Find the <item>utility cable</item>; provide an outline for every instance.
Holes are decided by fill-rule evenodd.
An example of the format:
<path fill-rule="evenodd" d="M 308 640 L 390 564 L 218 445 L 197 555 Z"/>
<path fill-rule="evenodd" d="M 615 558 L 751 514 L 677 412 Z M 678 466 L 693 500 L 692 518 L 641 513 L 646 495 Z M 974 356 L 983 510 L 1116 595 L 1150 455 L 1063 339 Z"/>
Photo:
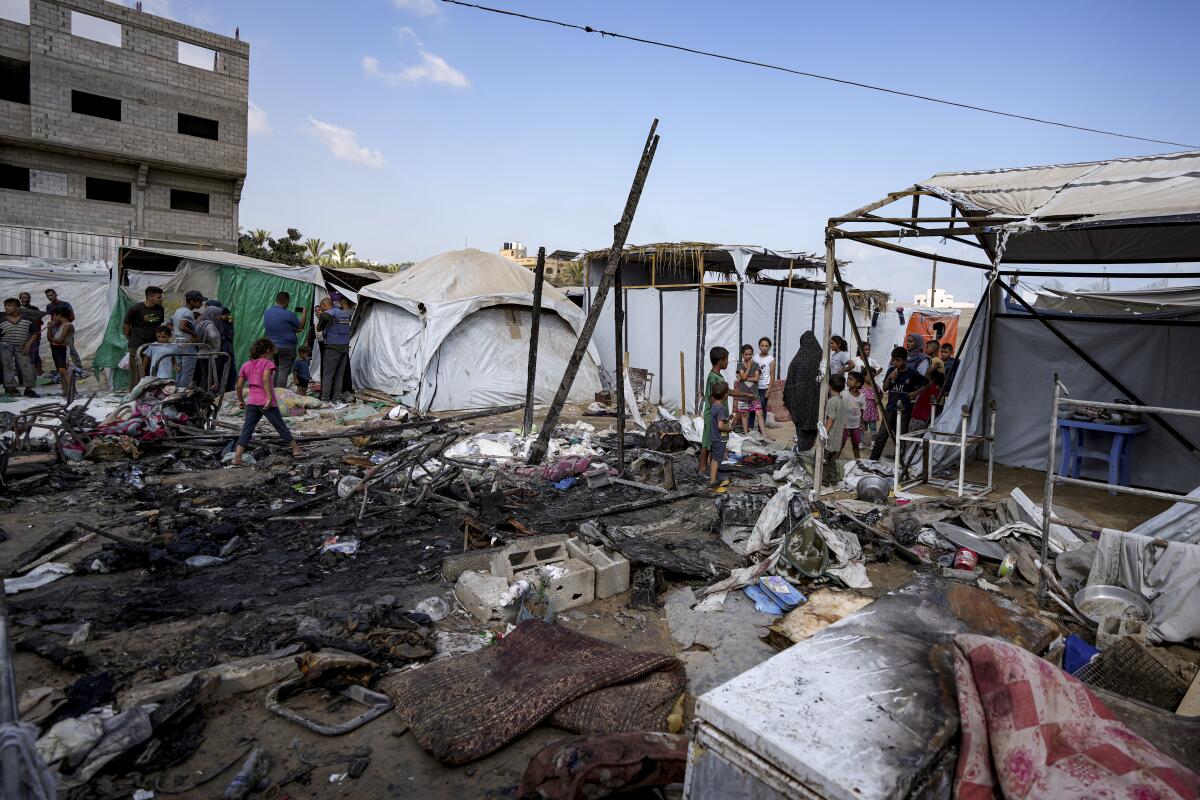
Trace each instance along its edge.
<path fill-rule="evenodd" d="M 506 9 L 495 8 L 461 0 L 441 0 L 446 3 L 492 13 L 599 35 L 721 60 L 845 85 L 933 103 L 1047 125 L 1127 139 L 1190 149 L 1200 149 L 1200 145 L 1195 145 L 1168 141 L 1077 125 L 989 108 L 832 76 L 815 73 L 637 36 L 619 33 L 558 20 L 530 15 Z"/>

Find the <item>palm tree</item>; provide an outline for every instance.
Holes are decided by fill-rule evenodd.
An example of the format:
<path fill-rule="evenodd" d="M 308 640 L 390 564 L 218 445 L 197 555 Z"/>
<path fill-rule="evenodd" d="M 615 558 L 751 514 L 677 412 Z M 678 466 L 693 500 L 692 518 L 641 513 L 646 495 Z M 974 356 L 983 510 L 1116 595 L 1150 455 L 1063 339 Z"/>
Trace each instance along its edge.
<path fill-rule="evenodd" d="M 256 229 L 250 232 L 250 235 L 255 244 L 263 247 L 271 237 L 271 232 L 264 229 Z"/>
<path fill-rule="evenodd" d="M 557 285 L 571 287 L 583 285 L 583 263 L 580 261 L 572 261 L 565 265 L 560 267 L 558 271 L 557 281 Z"/>
<path fill-rule="evenodd" d="M 330 250 L 322 240 L 315 238 L 309 238 L 304 243 L 309 261 L 316 264 L 320 263 L 322 259 L 330 254 Z"/>
<path fill-rule="evenodd" d="M 349 266 L 354 260 L 355 253 L 349 243 L 345 242 L 337 242 L 332 245 L 331 257 L 335 263 L 342 267 Z"/>

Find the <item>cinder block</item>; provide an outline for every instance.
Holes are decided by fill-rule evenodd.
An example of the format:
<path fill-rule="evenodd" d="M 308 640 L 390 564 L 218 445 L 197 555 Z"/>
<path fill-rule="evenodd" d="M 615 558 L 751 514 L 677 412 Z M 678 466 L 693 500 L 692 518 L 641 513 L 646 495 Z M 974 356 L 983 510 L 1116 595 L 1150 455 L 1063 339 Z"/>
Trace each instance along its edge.
<path fill-rule="evenodd" d="M 460 553 L 454 553 L 445 557 L 442 562 L 442 576 L 449 581 L 456 581 L 466 570 L 489 572 L 492 558 L 501 551 L 503 547 L 492 547 L 476 550 L 470 550 Z"/>
<path fill-rule="evenodd" d="M 1095 638 L 1096 647 L 1103 650 L 1114 644 L 1120 639 L 1126 637 L 1132 637 L 1143 643 L 1146 641 L 1147 632 L 1145 621 L 1124 617 L 1108 616 L 1101 619 L 1098 626 Z"/>
<path fill-rule="evenodd" d="M 503 604 L 502 597 L 509 587 L 509 581 L 486 573 L 469 570 L 461 574 L 455 586 L 455 596 L 469 612 L 486 625 L 503 625 L 515 621 L 519 606 L 516 602 L 508 607 Z"/>
<path fill-rule="evenodd" d="M 588 562 L 575 558 L 545 565 L 563 573 L 558 577 L 553 579 L 545 576 L 545 570 L 526 570 L 519 572 L 514 576 L 514 580 L 528 579 L 532 584 L 540 580 L 544 582 L 546 598 L 553 611 L 560 612 L 595 601 L 596 571 Z"/>
<path fill-rule="evenodd" d="M 595 597 L 600 600 L 626 591 L 630 584 L 630 563 L 623 555 L 609 548 L 588 543 L 578 538 L 570 538 L 567 543 L 568 552 L 572 558 L 584 561 L 592 565 L 595 570 Z"/>
<path fill-rule="evenodd" d="M 567 535 L 557 534 L 525 538 L 506 546 L 491 559 L 491 571 L 494 576 L 510 579 L 518 572 L 544 565 L 562 562 L 569 558 L 566 548 Z"/>

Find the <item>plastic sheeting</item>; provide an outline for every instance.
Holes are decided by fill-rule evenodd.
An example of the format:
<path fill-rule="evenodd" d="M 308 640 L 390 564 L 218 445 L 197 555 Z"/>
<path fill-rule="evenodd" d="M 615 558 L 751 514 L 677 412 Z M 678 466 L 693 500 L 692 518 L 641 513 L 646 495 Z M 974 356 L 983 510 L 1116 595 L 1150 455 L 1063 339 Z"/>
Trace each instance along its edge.
<path fill-rule="evenodd" d="M 102 341 L 111 306 L 109 298 L 110 264 L 105 261 L 78 262 L 73 260 L 0 256 L 0 299 L 17 296 L 22 292 L 28 292 L 34 305 L 44 309 L 47 303 L 45 289 L 56 289 L 60 300 L 69 302 L 74 310 L 76 331 L 75 346 L 86 366 L 93 358 Z M 41 353 L 43 364 L 52 369 L 53 364 L 46 333 L 50 321 L 48 317 L 43 319 L 43 334 L 41 338 Z"/>
<path fill-rule="evenodd" d="M 232 310 L 234 321 L 234 350 L 236 362 L 230 369 L 236 370 L 240 364 L 248 360 L 250 345 L 264 334 L 262 319 L 263 312 L 274 304 L 277 293 L 285 291 L 291 295 L 291 307 L 313 308 L 315 286 L 303 283 L 271 273 L 223 265 L 219 271 L 219 283 L 215 296 Z M 311 310 L 305 317 L 306 327 L 313 324 Z M 298 335 L 300 343 L 305 340 L 305 331 L 301 331 Z"/>
<path fill-rule="evenodd" d="M 444 410 L 495 405 L 487 398 L 510 393 L 508 388 L 497 388 L 497 380 L 507 381 L 518 375 L 522 389 L 514 403 L 523 399 L 528 349 L 528 325 L 534 281 L 533 272 L 501 256 L 469 249 L 444 253 L 425 260 L 398 275 L 363 288 L 351 344 L 351 362 L 356 384 L 401 397 L 405 403 L 425 409 Z M 546 402 L 552 399 L 568 359 L 555 360 L 564 345 L 562 330 L 551 321 L 556 319 L 568 326 L 571 350 L 583 322 L 583 313 L 556 286 L 544 285 L 537 384 L 554 383 Z M 596 369 L 599 361 L 593 342 L 568 398 L 573 402 L 590 401 L 600 384 Z M 494 365 L 484 361 L 501 353 L 504 360 Z M 525 342 L 523 356 L 516 353 L 522 336 Z M 453 402 L 468 402 L 465 406 L 447 405 Z M 495 308 L 500 314 L 481 314 Z M 458 328 L 469 322 L 461 336 Z"/>
<path fill-rule="evenodd" d="M 1200 545 L 1169 540 L 1164 547 L 1161 539 L 1129 533 L 1106 531 L 1101 535 L 1087 585 L 1119 585 L 1149 600 L 1152 610 L 1152 617 L 1148 632 L 1153 641 L 1183 642 L 1200 635 Z"/>

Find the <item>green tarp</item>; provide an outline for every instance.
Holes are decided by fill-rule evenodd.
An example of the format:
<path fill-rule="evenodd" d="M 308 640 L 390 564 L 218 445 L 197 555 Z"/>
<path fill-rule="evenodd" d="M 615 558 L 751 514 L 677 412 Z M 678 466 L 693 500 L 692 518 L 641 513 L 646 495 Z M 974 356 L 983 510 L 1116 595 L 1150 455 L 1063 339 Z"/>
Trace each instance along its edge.
<path fill-rule="evenodd" d="M 313 308 L 315 288 L 312 284 L 280 277 L 250 269 L 222 265 L 219 269 L 217 297 L 233 313 L 235 334 L 234 345 L 235 362 L 229 367 L 235 372 L 248 358 L 250 346 L 255 340 L 263 336 L 262 315 L 264 310 L 275 303 L 275 297 L 281 290 L 291 294 L 291 307 Z M 128 343 L 123 331 L 124 316 L 135 303 L 123 289 L 117 293 L 117 299 L 107 325 L 103 342 L 97 350 L 94 363 L 97 368 L 114 368 L 114 388 L 129 388 L 129 371 L 118 368 L 127 351 Z M 169 296 L 164 298 L 164 307 L 167 319 L 182 302 L 182 296 Z M 311 313 L 305 323 L 311 326 Z M 304 341 L 305 332 L 301 332 L 299 340 Z"/>

